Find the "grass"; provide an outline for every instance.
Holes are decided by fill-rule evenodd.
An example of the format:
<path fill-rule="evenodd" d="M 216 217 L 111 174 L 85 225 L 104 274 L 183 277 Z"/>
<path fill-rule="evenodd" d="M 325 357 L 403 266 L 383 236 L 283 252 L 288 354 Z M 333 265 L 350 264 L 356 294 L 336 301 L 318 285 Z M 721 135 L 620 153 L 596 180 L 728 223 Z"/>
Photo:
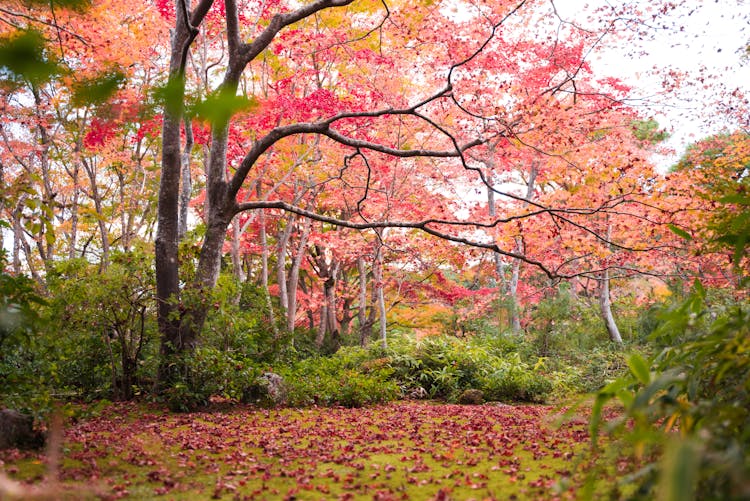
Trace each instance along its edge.
<path fill-rule="evenodd" d="M 129 497 L 133 499 L 416 499 L 572 499 L 581 480 L 573 475 L 574 463 L 586 449 L 587 422 L 580 418 L 559 427 L 553 426 L 555 410 L 547 406 L 465 406 L 404 402 L 360 409 L 328 408 L 262 410 L 247 406 L 230 407 L 210 412 L 172 414 L 150 405 L 112 404 L 95 417 L 69 425 L 65 430 L 62 459 L 58 467 L 59 484 L 52 485 L 60 497 L 85 499 Z M 49 478 L 44 454 L 7 451 L 0 454 L 6 474 L 25 485 L 43 485 Z M 559 481 L 567 479 L 570 486 L 560 492 Z"/>

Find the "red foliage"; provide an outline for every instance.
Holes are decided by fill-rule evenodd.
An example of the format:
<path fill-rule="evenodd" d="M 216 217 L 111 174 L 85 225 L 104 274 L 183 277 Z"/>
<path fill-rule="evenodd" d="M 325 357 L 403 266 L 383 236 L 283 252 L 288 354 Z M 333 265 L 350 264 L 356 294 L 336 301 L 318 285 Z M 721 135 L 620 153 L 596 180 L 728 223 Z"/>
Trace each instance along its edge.
<path fill-rule="evenodd" d="M 100 416 L 71 426 L 65 433 L 66 463 L 60 467 L 60 479 L 95 486 L 101 497 L 111 499 L 127 496 L 130 489 L 152 488 L 155 495 L 197 493 L 218 498 L 228 493 L 240 499 L 277 498 L 298 494 L 315 499 L 322 494 L 346 499 L 351 496 L 379 499 L 399 499 L 414 489 L 435 494 L 433 499 L 448 499 L 449 492 L 476 492 L 477 498 L 494 499 L 501 494 L 492 485 L 510 482 L 534 499 L 554 499 L 550 488 L 556 479 L 572 475 L 560 462 L 572 459 L 576 445 L 587 440 L 586 421 L 581 418 L 556 430 L 544 424 L 554 411 L 549 407 L 496 405 L 470 406 L 401 403 L 362 409 L 336 408 L 262 411 L 245 408 L 187 414 L 164 414 L 155 407 L 145 408 L 124 402 L 107 408 Z M 9 464 L 27 457 L 8 451 L 0 453 L 0 459 Z M 213 477 L 211 486 L 194 482 L 207 474 Z"/>
<path fill-rule="evenodd" d="M 102 146 L 117 134 L 120 126 L 120 124 L 113 120 L 107 120 L 96 117 L 91 122 L 89 130 L 84 137 L 83 142 L 84 146 L 89 149 L 94 149 Z"/>

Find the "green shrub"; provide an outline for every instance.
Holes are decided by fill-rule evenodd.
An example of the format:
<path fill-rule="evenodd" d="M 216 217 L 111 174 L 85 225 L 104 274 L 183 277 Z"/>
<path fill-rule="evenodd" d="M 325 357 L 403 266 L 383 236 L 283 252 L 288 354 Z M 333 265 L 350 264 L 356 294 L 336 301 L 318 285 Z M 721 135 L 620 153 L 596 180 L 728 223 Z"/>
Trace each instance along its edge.
<path fill-rule="evenodd" d="M 240 353 L 242 357 L 254 360 L 258 363 L 274 364 L 281 361 L 286 362 L 296 360 L 292 334 L 285 331 L 280 324 L 283 314 L 275 308 L 273 318 L 276 324 L 271 324 L 271 318 L 262 288 L 250 282 L 240 282 L 232 274 L 222 273 L 209 301 L 216 306 L 209 313 L 201 335 L 202 344 L 213 347 L 221 351 Z M 206 298 L 196 298 L 201 302 Z"/>
<path fill-rule="evenodd" d="M 598 306 L 588 298 L 582 297 L 576 297 L 571 294 L 567 284 L 563 284 L 553 296 L 545 298 L 532 308 L 529 329 L 531 336 L 531 345 L 536 356 L 552 358 L 563 357 L 577 353 L 584 353 L 601 344 L 604 340 L 608 339 L 604 323 L 601 317 Z M 618 316 L 618 323 L 623 319 Z M 624 334 L 626 340 L 629 337 Z"/>
<path fill-rule="evenodd" d="M 398 386 L 391 378 L 392 370 L 388 367 L 379 364 L 369 365 L 365 363 L 367 351 L 359 349 L 346 349 L 330 357 L 317 357 L 304 360 L 285 370 L 282 374 L 287 384 L 289 404 L 294 406 L 321 405 L 340 405 L 348 407 L 356 407 L 389 401 L 396 398 L 401 394 Z"/>
<path fill-rule="evenodd" d="M 63 392 L 73 391 L 85 398 L 111 396 L 121 399 L 129 399 L 139 392 L 141 387 L 153 379 L 153 373 L 147 373 L 144 368 L 152 368 L 156 362 L 146 363 L 146 356 L 155 356 L 157 335 L 153 294 L 155 280 L 152 267 L 152 258 L 147 252 L 135 251 L 113 255 L 109 267 L 102 272 L 99 267 L 81 259 L 58 262 L 47 278 L 51 296 L 47 316 L 48 331 L 42 334 L 54 358 L 48 362 L 55 365 L 56 385 Z"/>
<path fill-rule="evenodd" d="M 39 332 L 44 329 L 44 320 L 39 311 L 46 306 L 46 301 L 39 292 L 36 282 L 23 275 L 13 275 L 5 271 L 7 258 L 5 250 L 0 248 L 0 407 L 12 408 L 39 418 L 51 410 L 50 381 L 52 368 L 44 355 L 45 346 L 40 342 Z"/>
<path fill-rule="evenodd" d="M 695 292 L 683 303 L 662 311 L 654 337 L 665 347 L 649 361 L 636 353 L 628 358 L 629 373 L 611 383 L 599 391 L 592 415 L 592 429 L 595 443 L 599 433 L 604 432 L 602 408 L 608 402 L 616 398 L 624 407 L 624 417 L 608 424 L 606 428 L 613 430 L 615 444 L 626 442 L 647 453 L 644 457 L 653 459 L 635 476 L 645 497 L 672 492 L 675 487 L 685 488 L 685 499 L 746 499 L 750 490 L 750 333 L 750 304 L 740 304 L 727 308 L 723 302 L 715 309 L 706 305 L 706 291 L 697 283 Z"/>
<path fill-rule="evenodd" d="M 478 336 L 464 339 L 451 336 L 434 336 L 417 341 L 410 339 L 394 339 L 385 354 L 393 371 L 392 377 L 399 385 L 405 395 L 416 394 L 424 390 L 430 397 L 450 401 L 458 401 L 462 393 L 471 388 L 483 391 L 487 400 L 543 401 L 547 398 L 553 389 L 553 383 L 536 367 L 524 362 L 521 355 L 512 349 L 517 348 L 517 342 L 501 336 Z"/>
<path fill-rule="evenodd" d="M 241 400 L 249 387 L 253 385 L 262 371 L 261 367 L 256 363 L 235 352 L 223 351 L 211 346 L 202 345 L 186 356 L 180 365 L 185 371 L 178 380 L 165 390 L 162 396 L 171 410 L 182 412 L 194 410 L 208 404 L 210 397 L 219 396 L 230 399 Z"/>
<path fill-rule="evenodd" d="M 514 354 L 496 362 L 492 371 L 487 373 L 482 379 L 480 388 L 483 390 L 486 400 L 495 401 L 511 401 L 544 402 L 553 389 L 552 383 L 545 377 L 537 373 L 521 360 L 519 354 Z"/>

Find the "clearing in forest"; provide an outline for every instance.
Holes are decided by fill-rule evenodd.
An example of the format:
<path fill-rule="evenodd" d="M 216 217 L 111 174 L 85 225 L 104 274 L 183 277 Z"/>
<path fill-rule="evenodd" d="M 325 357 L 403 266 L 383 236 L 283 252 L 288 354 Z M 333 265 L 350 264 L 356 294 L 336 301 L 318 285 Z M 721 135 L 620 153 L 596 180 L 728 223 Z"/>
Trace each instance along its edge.
<path fill-rule="evenodd" d="M 217 407 L 210 412 L 171 414 L 157 407 L 138 404 L 111 404 L 95 416 L 66 425 L 58 468 L 59 484 L 49 484 L 50 461 L 42 453 L 6 451 L 0 455 L 5 471 L 17 481 L 34 485 L 34 489 L 54 489 L 56 497 L 82 498 L 193 499 L 572 499 L 572 489 L 564 490 L 559 481 L 569 477 L 576 464 L 575 454 L 585 449 L 588 437 L 586 420 L 576 419 L 556 427 L 557 410 L 548 406 L 483 405 L 479 406 L 437 405 L 421 402 L 403 402 L 367 408 L 258 409 L 246 406 Z"/>

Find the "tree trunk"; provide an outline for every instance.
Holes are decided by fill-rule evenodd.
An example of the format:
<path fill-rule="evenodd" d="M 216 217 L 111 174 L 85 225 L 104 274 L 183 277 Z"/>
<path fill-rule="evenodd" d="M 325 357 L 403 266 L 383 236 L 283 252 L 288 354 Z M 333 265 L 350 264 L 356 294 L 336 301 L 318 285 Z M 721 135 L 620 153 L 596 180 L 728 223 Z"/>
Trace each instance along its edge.
<path fill-rule="evenodd" d="M 288 304 L 287 317 L 287 331 L 293 332 L 296 324 L 297 294 L 300 270 L 306 247 L 308 238 L 311 230 L 312 221 L 308 218 L 304 218 L 302 234 L 300 237 L 300 241 L 290 270 L 286 292 L 288 295 L 287 306 Z"/>
<path fill-rule="evenodd" d="M 366 313 L 367 303 L 367 275 L 364 257 L 360 256 L 357 257 L 357 267 L 359 279 L 359 300 L 357 317 L 359 325 L 360 342 L 360 346 L 365 347 L 372 334 L 371 328 L 372 324 L 367 321 Z"/>
<path fill-rule="evenodd" d="M 319 349 L 322 347 L 325 337 L 328 314 L 327 310 L 328 306 L 327 302 L 324 300 L 319 310 L 320 321 L 318 325 L 315 341 L 315 346 Z"/>
<path fill-rule="evenodd" d="M 12 214 L 13 241 L 12 260 L 12 268 L 15 275 L 21 275 L 21 259 L 22 239 L 24 238 L 22 225 L 23 207 L 27 194 L 23 193 L 19 198 Z"/>
<path fill-rule="evenodd" d="M 189 204 L 192 192 L 191 167 L 191 157 L 194 141 L 192 127 L 192 123 L 190 119 L 184 119 L 184 125 L 186 140 L 181 157 L 181 180 L 182 184 L 179 196 L 179 212 L 178 235 L 178 240 L 182 241 L 187 233 L 188 225 L 188 214 Z"/>
<path fill-rule="evenodd" d="M 509 296 L 510 322 L 511 330 L 514 335 L 518 335 L 521 333 L 520 310 L 517 291 L 522 261 L 517 258 L 513 260 L 512 271 L 508 294 Z M 527 183 L 527 189 L 525 198 L 524 208 L 528 207 L 528 202 L 532 199 L 535 187 L 535 181 L 538 171 L 538 163 L 532 162 Z M 515 238 L 515 247 L 514 251 L 521 256 L 525 251 L 522 235 Z"/>
<path fill-rule="evenodd" d="M 345 338 L 350 334 L 351 323 L 353 319 L 352 312 L 352 307 L 353 299 L 350 297 L 345 297 L 342 302 L 342 314 L 340 324 L 340 334 L 341 338 Z"/>
<path fill-rule="evenodd" d="M 383 349 L 387 349 L 387 321 L 386 314 L 387 314 L 384 295 L 384 279 L 383 266 L 384 268 L 383 251 L 384 241 L 388 228 L 377 231 L 380 238 L 375 257 L 375 261 L 373 265 L 373 279 L 375 283 L 375 291 L 377 303 L 379 320 L 379 338 Z"/>
<path fill-rule="evenodd" d="M 292 229 L 292 221 L 294 216 L 289 216 L 285 226 L 278 231 L 277 236 L 277 248 L 276 246 L 277 260 L 276 266 L 277 274 L 277 283 L 279 287 L 279 298 L 283 312 L 288 318 L 289 302 L 289 298 L 287 290 L 286 257 L 288 244 Z"/>
<path fill-rule="evenodd" d="M 599 300 L 600 310 L 603 318 L 611 341 L 620 344 L 623 342 L 618 328 L 611 310 L 611 306 L 609 284 L 610 280 L 609 275 L 609 270 L 604 270 L 601 274 Z"/>
<path fill-rule="evenodd" d="M 266 229 L 265 212 L 262 208 L 259 214 L 260 235 L 261 243 L 261 285 L 263 289 L 269 316 L 269 321 L 273 330 L 275 337 L 279 337 L 279 329 L 276 323 L 269 287 L 269 270 L 268 261 L 269 253 Z"/>
<path fill-rule="evenodd" d="M 330 333 L 332 338 L 334 348 L 336 350 L 339 339 L 339 328 L 336 316 L 336 303 L 335 290 L 340 267 L 340 263 L 335 256 L 331 256 L 330 263 L 327 258 L 328 253 L 326 248 L 320 245 L 315 245 L 313 255 L 316 271 L 319 278 L 323 280 L 323 294 L 326 314 L 321 319 L 321 328 L 316 342 L 319 348 L 324 340 L 325 334 Z"/>
<path fill-rule="evenodd" d="M 31 88 L 35 103 L 35 113 L 37 120 L 37 128 L 39 135 L 38 157 L 40 161 L 43 185 L 42 199 L 45 206 L 49 207 L 49 212 L 45 217 L 50 220 L 54 219 L 54 212 L 56 204 L 55 198 L 57 194 L 53 191 L 50 169 L 49 152 L 51 140 L 45 125 L 47 119 L 43 116 L 41 95 L 36 85 L 32 84 Z M 47 229 L 46 225 L 42 224 L 42 229 L 37 240 L 40 249 L 44 261 L 44 267 L 47 272 L 51 271 L 51 266 L 54 260 L 55 242 L 55 238 L 47 239 L 44 234 Z"/>
<path fill-rule="evenodd" d="M 79 203 L 80 188 L 79 183 L 79 167 L 78 162 L 75 162 L 72 172 L 65 167 L 72 179 L 73 185 L 73 190 L 72 199 L 70 203 L 70 222 L 71 226 L 68 241 L 68 259 L 74 259 L 76 256 L 76 249 L 78 233 Z"/>
<path fill-rule="evenodd" d="M 155 241 L 155 258 L 157 313 L 158 326 L 161 337 L 158 383 L 165 386 L 179 376 L 180 366 L 172 364 L 174 356 L 183 352 L 184 344 L 180 330 L 180 299 L 178 250 L 179 230 L 179 200 L 181 169 L 180 124 L 182 119 L 185 82 L 185 65 L 189 46 L 195 35 L 189 29 L 189 22 L 183 9 L 176 8 L 175 27 L 172 32 L 168 85 L 172 91 L 164 110 L 162 128 L 162 151 L 161 174 L 158 197 L 157 218 L 157 229 Z"/>
<path fill-rule="evenodd" d="M 609 269 L 605 268 L 601 273 L 599 281 L 599 303 L 600 309 L 610 340 L 618 344 L 622 344 L 622 338 L 611 310 L 610 289 L 610 280 Z M 611 224 L 607 216 L 607 225 L 606 238 L 609 242 L 611 238 Z"/>
<path fill-rule="evenodd" d="M 519 259 L 514 259 L 512 265 L 512 272 L 509 284 L 508 293 L 509 298 L 510 324 L 511 330 L 514 335 L 518 335 L 521 331 L 519 304 L 518 303 L 517 290 L 520 276 L 521 260 Z M 524 252 L 524 247 L 522 238 L 519 236 L 515 238 L 516 245 L 514 250 L 520 254 Z"/>
<path fill-rule="evenodd" d="M 383 286 L 382 282 L 376 285 L 377 296 L 377 300 L 379 317 L 380 321 L 379 330 L 380 339 L 382 348 L 385 349 L 387 348 L 387 327 L 386 310 Z"/>
<path fill-rule="evenodd" d="M 238 215 L 233 219 L 232 226 L 231 257 L 232 263 L 232 270 L 235 277 L 238 281 L 244 281 L 240 252 L 240 235 L 241 237 L 239 215 Z"/>

